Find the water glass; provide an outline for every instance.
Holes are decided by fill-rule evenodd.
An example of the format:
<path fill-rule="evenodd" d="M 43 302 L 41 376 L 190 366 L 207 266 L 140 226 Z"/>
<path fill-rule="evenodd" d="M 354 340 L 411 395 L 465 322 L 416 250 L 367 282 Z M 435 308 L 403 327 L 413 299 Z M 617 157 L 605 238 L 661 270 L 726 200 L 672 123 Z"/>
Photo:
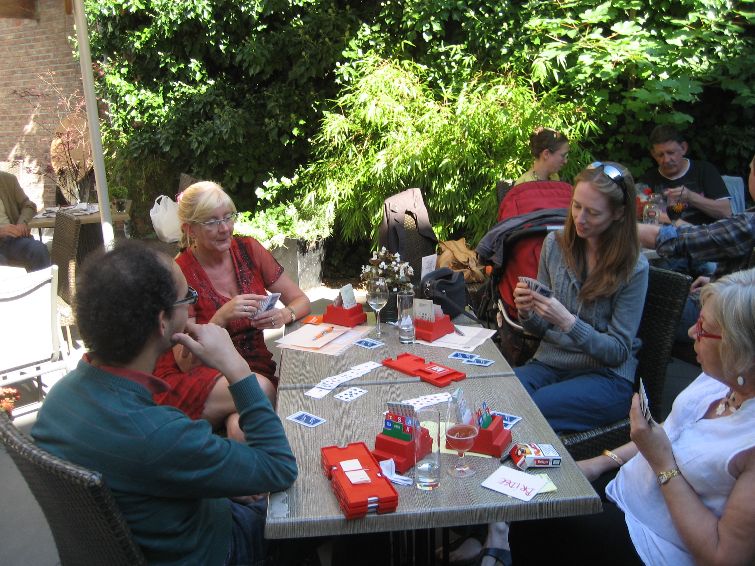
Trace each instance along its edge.
<path fill-rule="evenodd" d="M 413 319 L 413 314 L 414 292 L 399 292 L 397 295 L 397 324 L 399 331 L 399 341 L 403 344 L 409 344 L 415 342 L 415 329 Z"/>
<path fill-rule="evenodd" d="M 440 432 L 440 411 L 437 405 L 416 410 L 416 422 L 414 428 L 415 456 L 414 477 L 416 488 L 423 490 L 433 490 L 439 486 L 441 471 Z M 432 439 L 431 451 L 423 456 L 419 450 L 421 446 L 419 440 L 423 426 L 428 431 Z"/>

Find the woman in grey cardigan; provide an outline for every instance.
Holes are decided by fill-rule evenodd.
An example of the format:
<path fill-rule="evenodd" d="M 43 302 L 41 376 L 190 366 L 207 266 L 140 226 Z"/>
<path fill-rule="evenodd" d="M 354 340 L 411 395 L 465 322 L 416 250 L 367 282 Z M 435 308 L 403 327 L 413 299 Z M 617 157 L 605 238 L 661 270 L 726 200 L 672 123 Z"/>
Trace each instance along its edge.
<path fill-rule="evenodd" d="M 520 281 L 514 291 L 514 299 L 520 319 L 528 332 L 543 338 L 531 362 L 515 369 L 515 373 L 556 432 L 586 430 L 625 418 L 629 414 L 639 341 L 636 337 L 647 287 L 648 263 L 641 254 L 636 227 L 635 187 L 633 178 L 625 166 L 612 162 L 595 162 L 576 177 L 570 212 L 563 230 L 549 235 L 543 244 L 538 273 L 538 281 L 553 291 L 549 298 Z"/>

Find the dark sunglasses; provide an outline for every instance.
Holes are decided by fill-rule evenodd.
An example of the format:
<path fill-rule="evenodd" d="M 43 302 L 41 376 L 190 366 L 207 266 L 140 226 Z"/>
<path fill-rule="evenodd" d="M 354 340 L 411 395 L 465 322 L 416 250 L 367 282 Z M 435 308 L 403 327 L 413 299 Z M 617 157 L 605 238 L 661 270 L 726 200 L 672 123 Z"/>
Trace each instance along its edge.
<path fill-rule="evenodd" d="M 177 306 L 187 304 L 192 305 L 190 304 L 195 304 L 198 300 L 198 292 L 189 285 L 186 297 L 177 301 L 173 303 L 173 306 Z"/>
<path fill-rule="evenodd" d="M 619 169 L 612 165 L 598 161 L 591 163 L 588 167 L 588 169 L 601 169 L 602 173 L 608 177 L 612 181 L 622 190 L 623 198 L 623 204 L 628 204 L 628 190 L 623 175 Z"/>

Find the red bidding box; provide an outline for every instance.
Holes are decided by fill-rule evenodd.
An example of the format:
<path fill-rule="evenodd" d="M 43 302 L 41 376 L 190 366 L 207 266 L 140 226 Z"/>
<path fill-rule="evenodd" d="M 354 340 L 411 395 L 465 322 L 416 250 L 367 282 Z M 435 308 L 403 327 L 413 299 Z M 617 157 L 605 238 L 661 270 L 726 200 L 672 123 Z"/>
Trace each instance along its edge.
<path fill-rule="evenodd" d="M 415 329 L 416 338 L 426 341 L 431 342 L 443 336 L 454 332 L 455 328 L 450 319 L 449 315 L 443 315 L 433 321 L 429 321 L 421 319 L 414 319 Z"/>
<path fill-rule="evenodd" d="M 381 433 L 376 436 L 375 449 L 372 453 L 375 458 L 379 461 L 390 459 L 394 460 L 396 471 L 402 474 L 414 466 L 415 460 L 415 442 L 398 439 Z M 420 448 L 416 458 L 420 459 L 429 453 L 432 447 L 432 440 L 426 428 L 421 428 L 420 440 Z"/>
<path fill-rule="evenodd" d="M 486 454 L 500 458 L 506 448 L 512 444 L 512 436 L 511 431 L 503 428 L 503 420 L 499 415 L 494 415 L 491 423 L 486 429 L 480 428 L 471 451 Z"/>
<path fill-rule="evenodd" d="M 321 448 L 321 464 L 326 475 L 331 482 L 333 489 L 342 511 L 348 520 L 363 517 L 372 511 L 379 514 L 392 512 L 396 510 L 398 503 L 398 494 L 388 479 L 383 476 L 379 465 L 364 442 L 356 442 L 343 447 L 329 446 Z M 340 462 L 357 458 L 370 479 L 369 483 L 352 484 L 340 466 Z"/>
<path fill-rule="evenodd" d="M 323 322 L 342 326 L 353 327 L 366 321 L 367 317 L 361 304 L 357 304 L 347 309 L 342 307 L 336 306 L 331 304 L 327 306 L 326 311 L 323 316 Z"/>
<path fill-rule="evenodd" d="M 432 384 L 438 387 L 445 387 L 454 381 L 460 381 L 466 378 L 466 374 L 448 367 L 431 362 L 427 362 L 418 356 L 408 353 L 404 353 L 397 356 L 395 360 L 388 358 L 381 363 L 386 366 L 406 374 L 418 377 L 422 380 Z"/>

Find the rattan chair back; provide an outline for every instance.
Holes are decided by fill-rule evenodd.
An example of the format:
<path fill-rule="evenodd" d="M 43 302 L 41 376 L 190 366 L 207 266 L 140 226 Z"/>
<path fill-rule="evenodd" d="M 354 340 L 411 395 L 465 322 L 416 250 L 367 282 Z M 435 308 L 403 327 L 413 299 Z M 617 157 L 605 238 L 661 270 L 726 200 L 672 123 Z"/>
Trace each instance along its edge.
<path fill-rule="evenodd" d="M 147 564 L 143 554 L 132 538 L 130 530 L 100 474 L 62 460 L 37 447 L 32 439 L 17 429 L 4 412 L 0 411 L 0 438 L 40 506 L 49 524 L 62 566 L 130 566 Z"/>

